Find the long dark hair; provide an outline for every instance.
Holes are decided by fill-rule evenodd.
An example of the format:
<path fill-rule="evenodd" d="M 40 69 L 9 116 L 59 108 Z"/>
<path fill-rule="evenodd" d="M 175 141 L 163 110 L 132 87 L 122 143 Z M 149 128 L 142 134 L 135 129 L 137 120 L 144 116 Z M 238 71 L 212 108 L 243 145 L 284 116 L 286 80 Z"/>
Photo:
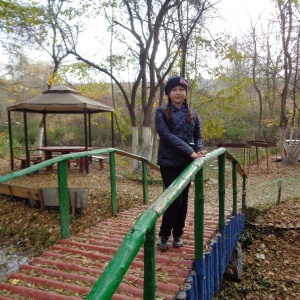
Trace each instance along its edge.
<path fill-rule="evenodd" d="M 173 121 L 173 112 L 171 108 L 171 102 L 172 104 L 170 97 L 168 97 L 168 102 L 165 106 L 163 112 L 169 124 L 171 124 Z M 188 104 L 186 98 L 183 104 L 187 109 L 186 116 L 186 120 L 187 122 L 192 124 L 194 120 L 194 115 L 189 105 Z"/>

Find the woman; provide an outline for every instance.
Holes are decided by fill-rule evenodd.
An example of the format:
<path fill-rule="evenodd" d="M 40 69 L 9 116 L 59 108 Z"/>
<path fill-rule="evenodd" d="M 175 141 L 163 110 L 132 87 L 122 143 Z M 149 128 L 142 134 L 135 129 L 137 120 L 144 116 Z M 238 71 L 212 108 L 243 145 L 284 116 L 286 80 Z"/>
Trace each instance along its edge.
<path fill-rule="evenodd" d="M 155 126 L 160 139 L 158 151 L 158 163 L 165 188 L 169 187 L 172 183 L 193 160 L 201 156 L 205 156 L 206 152 L 203 148 L 202 139 L 200 128 L 200 121 L 195 110 L 190 108 L 187 103 L 188 82 L 183 78 L 179 76 L 174 76 L 169 79 L 165 86 L 165 93 L 168 97 L 168 103 L 164 106 L 158 107 L 155 116 Z M 162 222 L 159 233 L 159 240 L 157 244 L 158 248 L 164 251 L 168 251 L 168 240 L 171 234 L 173 235 L 173 247 L 179 248 L 183 246 L 182 236 L 188 207 L 188 194 L 190 182 L 183 191 L 165 212 L 162 218 Z"/>

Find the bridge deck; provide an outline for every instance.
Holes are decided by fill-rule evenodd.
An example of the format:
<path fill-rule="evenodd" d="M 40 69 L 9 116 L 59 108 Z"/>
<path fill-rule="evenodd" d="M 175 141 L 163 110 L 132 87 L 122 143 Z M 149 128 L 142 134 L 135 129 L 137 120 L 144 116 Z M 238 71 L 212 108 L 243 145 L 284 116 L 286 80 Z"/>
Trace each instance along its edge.
<path fill-rule="evenodd" d="M 145 208 L 144 206 L 120 213 L 116 216 L 104 221 L 89 229 L 68 239 L 62 240 L 43 253 L 40 257 L 35 258 L 28 264 L 22 265 L 17 272 L 11 273 L 6 281 L 0 284 L 0 300 L 17 299 L 26 299 L 61 300 L 65 299 L 76 300 L 85 298 L 122 242 L 125 235 Z M 194 256 L 194 234 L 193 209 L 189 208 L 184 236 L 184 248 L 173 248 L 170 242 L 169 252 L 157 252 L 156 258 L 157 278 L 157 297 L 165 300 L 173 298 L 178 292 L 179 288 L 183 286 L 188 275 L 192 268 Z M 141 249 L 112 299 L 116 300 L 137 299 L 143 299 L 143 249 Z M 205 208 L 205 244 L 208 250 L 211 239 L 215 237 L 218 221 L 218 210 L 211 208 Z M 231 216 L 228 211 L 225 216 Z M 157 228 L 160 224 L 158 221 Z"/>

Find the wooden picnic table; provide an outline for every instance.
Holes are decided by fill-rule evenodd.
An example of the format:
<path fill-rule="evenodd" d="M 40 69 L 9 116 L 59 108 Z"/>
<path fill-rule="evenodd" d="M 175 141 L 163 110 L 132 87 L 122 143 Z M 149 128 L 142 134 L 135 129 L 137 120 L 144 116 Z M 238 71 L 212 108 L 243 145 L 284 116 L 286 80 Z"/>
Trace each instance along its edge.
<path fill-rule="evenodd" d="M 54 153 L 58 153 L 62 155 L 64 154 L 68 154 L 76 152 L 81 152 L 93 150 L 93 147 L 88 147 L 86 150 L 85 146 L 44 146 L 40 147 L 37 147 L 36 149 L 44 152 L 44 156 L 45 160 L 48 160 L 52 158 Z M 82 173 L 84 172 L 85 164 L 85 159 L 79 159 L 79 169 Z M 48 171 L 53 171 L 53 166 L 46 167 Z"/>
<path fill-rule="evenodd" d="M 258 141 L 252 140 L 254 141 L 248 141 L 247 143 L 251 145 L 251 146 L 255 146 L 256 154 L 256 161 L 258 166 L 259 164 L 259 153 L 258 148 L 264 148 L 266 149 L 267 167 L 267 172 L 269 171 L 268 154 L 268 148 L 272 148 L 275 147 L 276 151 L 276 159 L 277 157 L 277 146 L 276 142 L 268 141 Z"/>

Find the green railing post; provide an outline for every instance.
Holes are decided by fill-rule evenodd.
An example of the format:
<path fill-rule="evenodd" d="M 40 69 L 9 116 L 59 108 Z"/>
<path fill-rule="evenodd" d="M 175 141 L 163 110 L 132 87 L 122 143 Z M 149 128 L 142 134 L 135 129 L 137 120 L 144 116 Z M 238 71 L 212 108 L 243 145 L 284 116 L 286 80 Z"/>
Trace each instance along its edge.
<path fill-rule="evenodd" d="M 68 188 L 67 161 L 60 161 L 62 162 L 58 162 L 58 180 L 59 202 L 60 219 L 61 233 L 61 237 L 62 239 L 67 238 L 70 236 L 70 231 L 69 227 L 70 223 L 69 218 L 69 203 Z"/>
<path fill-rule="evenodd" d="M 194 210 L 194 232 L 195 238 L 194 236 L 195 242 L 195 259 L 202 259 L 204 256 L 204 203 L 205 199 L 204 192 L 204 183 L 203 166 L 195 176 L 195 187 Z"/>
<path fill-rule="evenodd" d="M 242 212 L 245 216 L 245 220 L 246 218 L 246 178 L 247 178 L 244 174 L 243 178 L 242 193 Z"/>
<path fill-rule="evenodd" d="M 143 191 L 143 198 L 144 204 L 147 204 L 148 202 L 148 189 L 147 172 L 147 165 L 145 160 L 143 160 L 142 163 L 142 175 Z"/>
<path fill-rule="evenodd" d="M 233 161 L 232 164 L 232 182 L 233 200 L 233 214 L 234 216 L 237 212 L 237 193 L 238 195 L 237 188 L 237 161 Z"/>
<path fill-rule="evenodd" d="M 218 155 L 219 171 L 219 217 L 219 229 L 222 229 L 225 225 L 225 191 L 226 193 L 225 186 L 225 164 L 226 160 L 225 153 L 224 153 L 219 156 Z"/>
<path fill-rule="evenodd" d="M 151 230 L 146 233 L 144 247 L 144 295 L 143 299 L 146 300 L 155 300 L 156 290 L 156 248 L 155 244 L 156 240 L 156 229 L 154 225 Z"/>
<path fill-rule="evenodd" d="M 115 156 L 115 152 L 111 152 L 109 153 L 110 169 L 110 173 L 111 191 L 111 204 L 112 214 L 113 216 L 117 214 L 117 201 L 116 182 L 116 171 Z"/>

